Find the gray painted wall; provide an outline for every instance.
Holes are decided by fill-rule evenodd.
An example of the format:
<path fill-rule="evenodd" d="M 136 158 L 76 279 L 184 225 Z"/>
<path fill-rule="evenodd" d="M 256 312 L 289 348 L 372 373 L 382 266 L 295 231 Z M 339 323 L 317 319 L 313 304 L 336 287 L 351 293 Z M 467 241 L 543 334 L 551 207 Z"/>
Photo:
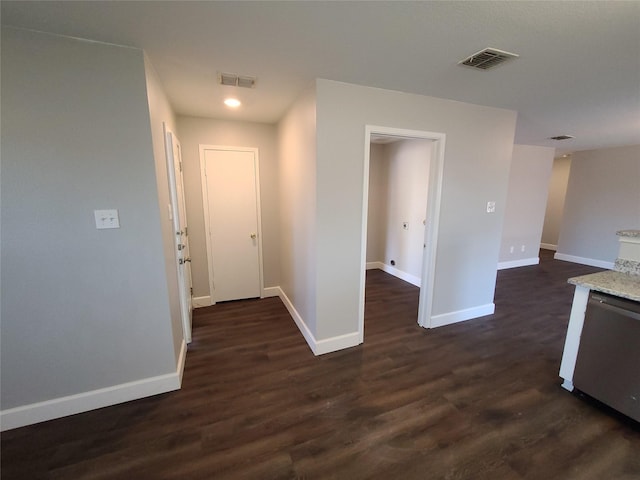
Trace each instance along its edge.
<path fill-rule="evenodd" d="M 492 304 L 501 236 L 516 118 L 516 112 L 473 105 L 441 99 L 323 80 L 317 80 L 317 222 L 316 226 L 317 252 L 317 339 L 324 339 L 354 332 L 358 329 L 361 240 L 365 138 L 365 124 L 446 133 L 446 139 L 442 201 L 433 310 L 434 315 L 452 312 Z M 486 203 L 491 200 L 497 203 L 496 214 L 486 214 Z"/>
<path fill-rule="evenodd" d="M 515 262 L 526 259 L 538 259 L 541 238 L 547 199 L 547 195 L 555 148 L 523 145 L 514 145 L 509 178 L 509 186 L 502 237 L 499 262 Z"/>
<path fill-rule="evenodd" d="M 279 212 L 277 140 L 276 125 L 218 120 L 193 117 L 179 116 L 177 120 L 178 124 L 178 135 L 183 149 L 184 175 L 188 223 L 190 230 L 190 253 L 192 260 L 192 269 L 194 297 L 209 296 L 209 283 L 200 167 L 199 144 L 258 148 L 260 165 L 260 185 L 262 220 L 264 279 L 265 287 L 279 286 L 280 275 Z"/>
<path fill-rule="evenodd" d="M 557 250 L 558 241 L 563 217 L 565 200 L 571 165 L 571 156 L 554 158 L 550 182 L 549 183 L 547 203 L 541 241 L 547 248 Z"/>
<path fill-rule="evenodd" d="M 164 261 L 174 345 L 175 356 L 177 361 L 184 339 L 184 333 L 181 316 L 177 267 L 177 256 L 173 223 L 169 216 L 170 194 L 167 167 L 166 149 L 163 122 L 169 131 L 176 132 L 175 116 L 162 87 L 157 73 L 145 54 L 145 72 L 153 152 L 155 163 L 156 179 L 158 195 L 158 203 L 160 207 L 160 221 L 163 247 Z"/>
<path fill-rule="evenodd" d="M 280 286 L 302 318 L 310 332 L 317 338 L 316 309 L 317 256 L 316 197 L 317 186 L 316 119 L 316 92 L 315 87 L 306 91 L 297 99 L 278 125 L 280 208 L 281 272 Z"/>
<path fill-rule="evenodd" d="M 1 284 L 2 336 L 1 343 L 2 410 L 177 371 L 162 240 L 143 51 L 2 27 L 2 170 L 1 188 L 2 218 Z M 119 209 L 121 229 L 96 230 L 93 209 Z"/>
<path fill-rule="evenodd" d="M 371 143 L 370 149 L 369 188 L 367 230 L 367 262 L 383 262 L 385 257 L 386 235 L 388 212 L 388 191 L 389 163 L 385 145 Z"/>
<path fill-rule="evenodd" d="M 640 145 L 576 152 L 572 156 L 571 171 L 567 188 L 563 221 L 560 233 L 557 254 L 567 255 L 581 259 L 594 260 L 602 262 L 614 262 L 617 256 L 619 247 L 615 231 L 623 229 L 640 229 Z"/>

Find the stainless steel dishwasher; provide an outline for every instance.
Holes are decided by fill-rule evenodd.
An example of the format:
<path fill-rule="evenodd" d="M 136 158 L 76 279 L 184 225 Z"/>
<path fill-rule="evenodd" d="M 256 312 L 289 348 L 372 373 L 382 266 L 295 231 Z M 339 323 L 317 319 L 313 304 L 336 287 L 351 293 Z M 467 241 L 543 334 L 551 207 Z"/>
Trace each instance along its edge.
<path fill-rule="evenodd" d="M 592 291 L 589 296 L 573 380 L 574 386 L 581 391 L 639 422 L 640 420 L 640 303 L 619 297 Z"/>

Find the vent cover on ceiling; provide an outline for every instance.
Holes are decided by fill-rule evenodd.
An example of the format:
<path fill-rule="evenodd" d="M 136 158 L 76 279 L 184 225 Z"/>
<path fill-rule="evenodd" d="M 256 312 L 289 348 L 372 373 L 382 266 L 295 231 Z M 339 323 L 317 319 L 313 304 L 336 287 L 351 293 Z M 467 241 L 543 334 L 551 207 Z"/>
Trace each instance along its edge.
<path fill-rule="evenodd" d="M 569 135 L 558 135 L 560 136 L 549 137 L 549 139 L 556 140 L 558 141 L 571 139 L 576 137 Z"/>
<path fill-rule="evenodd" d="M 246 88 L 254 88 L 256 81 L 256 77 L 246 76 L 241 76 L 236 74 L 230 73 L 218 73 L 218 83 L 222 85 L 230 86 L 234 86 Z"/>
<path fill-rule="evenodd" d="M 520 57 L 518 56 L 520 55 L 492 48 L 486 48 L 478 52 L 459 62 L 459 64 L 470 67 L 485 70 L 495 67 L 509 60 Z"/>

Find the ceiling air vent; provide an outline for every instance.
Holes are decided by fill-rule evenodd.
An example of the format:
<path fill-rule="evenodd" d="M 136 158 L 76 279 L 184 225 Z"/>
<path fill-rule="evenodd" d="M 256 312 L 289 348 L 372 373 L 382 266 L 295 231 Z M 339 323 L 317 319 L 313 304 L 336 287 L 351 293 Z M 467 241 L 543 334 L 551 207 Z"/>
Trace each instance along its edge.
<path fill-rule="evenodd" d="M 256 77 L 246 76 L 241 76 L 236 74 L 230 73 L 218 73 L 218 83 L 222 85 L 230 86 L 234 86 L 246 88 L 254 88 L 256 81 Z"/>
<path fill-rule="evenodd" d="M 459 64 L 483 70 L 487 70 L 497 66 L 509 60 L 520 57 L 518 56 L 520 55 L 492 48 L 486 48 L 478 52 L 459 62 Z"/>
<path fill-rule="evenodd" d="M 569 135 L 558 135 L 560 136 L 549 137 L 549 139 L 558 141 L 571 139 L 576 137 Z"/>
<path fill-rule="evenodd" d="M 245 76 L 238 76 L 237 86 L 239 87 L 248 88 L 253 88 L 255 85 L 256 79 L 255 77 Z"/>

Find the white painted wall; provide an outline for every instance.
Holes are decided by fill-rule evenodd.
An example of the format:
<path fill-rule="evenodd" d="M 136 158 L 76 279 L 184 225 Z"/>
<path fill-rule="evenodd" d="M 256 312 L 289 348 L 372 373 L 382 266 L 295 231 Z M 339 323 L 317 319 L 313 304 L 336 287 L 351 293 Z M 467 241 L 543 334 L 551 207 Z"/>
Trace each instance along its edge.
<path fill-rule="evenodd" d="M 571 156 L 559 157 L 554 159 L 551 177 L 549 185 L 549 189 L 541 242 L 543 248 L 557 250 L 558 242 L 563 216 L 565 200 L 571 165 Z"/>
<path fill-rule="evenodd" d="M 640 228 L 640 145 L 576 152 L 572 155 L 571 170 L 567 189 L 563 219 L 556 258 L 610 268 L 617 257 L 619 246 L 616 230 Z"/>
<path fill-rule="evenodd" d="M 387 225 L 388 213 L 388 202 L 389 164 L 386 147 L 384 145 L 371 143 L 370 150 L 369 187 L 368 211 L 367 234 L 367 249 L 366 256 L 367 262 L 384 262 L 386 246 Z"/>
<path fill-rule="evenodd" d="M 371 244 L 373 251 L 369 254 L 369 242 L 367 246 L 367 256 L 371 262 L 381 262 L 386 265 L 391 265 L 391 260 L 395 262 L 395 268 L 417 279 L 421 278 L 424 237 L 425 229 L 423 222 L 426 216 L 429 168 L 432 142 L 427 140 L 404 140 L 382 145 L 372 144 L 370 156 L 369 208 L 368 217 L 372 223 L 368 227 L 368 240 Z M 408 222 L 408 231 L 403 228 L 403 222 Z"/>
<path fill-rule="evenodd" d="M 539 251 L 547 200 L 547 195 L 555 148 L 523 145 L 514 145 L 509 177 L 509 185 L 502 236 L 498 268 L 511 268 L 539 263 Z"/>
<path fill-rule="evenodd" d="M 5 410 L 103 389 L 176 374 L 176 359 L 162 235 L 143 51 L 10 28 L 2 26 L 2 201 L 2 271 L 1 408 Z M 93 209 L 118 208 L 121 229 L 96 230 Z M 129 389 L 117 401 L 131 399 Z"/>
<path fill-rule="evenodd" d="M 317 236 L 316 207 L 317 181 L 316 170 L 317 166 L 316 141 L 316 88 L 311 88 L 300 96 L 285 115 L 278 125 L 280 203 L 280 258 L 281 262 L 280 285 L 283 292 L 304 323 L 309 333 L 317 338 L 316 310 L 317 260 L 316 252 L 319 241 Z M 336 267 L 339 277 L 340 265 L 330 258 L 328 260 Z"/>
<path fill-rule="evenodd" d="M 199 154 L 199 144 L 258 148 L 259 154 L 263 247 L 264 281 L 265 287 L 279 286 L 280 279 L 279 201 L 277 143 L 277 130 L 275 125 L 256 123 L 219 120 L 194 117 L 179 116 L 177 120 L 178 126 L 178 134 L 183 150 L 183 172 L 185 185 L 188 223 L 190 230 L 190 253 L 192 260 L 192 269 L 194 297 L 209 296 L 209 282 Z"/>
<path fill-rule="evenodd" d="M 421 278 L 424 237 L 425 229 L 423 222 L 426 218 L 427 198 L 429 175 L 429 164 L 431 153 L 431 141 L 425 140 L 407 140 L 386 145 L 390 162 L 389 173 L 388 204 L 389 208 L 387 222 L 387 237 L 384 261 L 389 265 L 392 258 L 396 263 L 396 268 L 414 277 Z M 403 222 L 407 222 L 409 229 L 403 230 Z"/>
<path fill-rule="evenodd" d="M 362 206 L 364 173 L 365 124 L 446 133 L 446 140 L 441 215 L 438 243 L 433 311 L 434 315 L 451 315 L 492 311 L 496 274 L 516 118 L 516 112 L 467 104 L 460 102 L 323 80 L 317 80 L 317 222 L 316 227 L 317 249 L 317 338 L 328 339 L 357 332 L 359 312 Z M 486 204 L 490 200 L 497 201 L 496 214 L 486 214 Z"/>

